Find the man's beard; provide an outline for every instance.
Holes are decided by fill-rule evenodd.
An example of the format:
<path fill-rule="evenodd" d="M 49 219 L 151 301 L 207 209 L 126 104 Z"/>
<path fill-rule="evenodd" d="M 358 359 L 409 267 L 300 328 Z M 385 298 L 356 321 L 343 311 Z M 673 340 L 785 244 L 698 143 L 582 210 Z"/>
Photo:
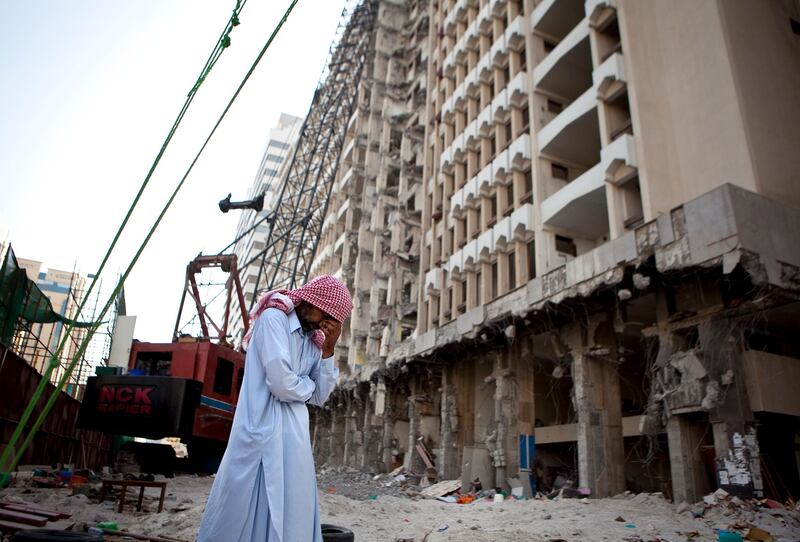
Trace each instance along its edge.
<path fill-rule="evenodd" d="M 310 322 L 307 317 L 308 317 L 305 306 L 301 306 L 296 309 L 296 313 L 302 329 L 306 332 L 311 332 L 319 329 L 318 323 Z"/>

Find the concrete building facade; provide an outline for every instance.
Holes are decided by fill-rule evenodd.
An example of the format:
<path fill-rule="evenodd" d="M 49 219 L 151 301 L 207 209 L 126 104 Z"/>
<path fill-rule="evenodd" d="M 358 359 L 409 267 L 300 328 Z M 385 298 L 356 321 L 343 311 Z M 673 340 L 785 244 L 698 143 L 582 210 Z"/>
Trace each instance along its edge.
<path fill-rule="evenodd" d="M 742 495 L 798 496 L 800 489 L 795 441 L 800 435 L 800 405 L 793 390 L 800 382 L 800 344 L 796 339 L 800 284 L 800 188 L 800 100 L 800 41 L 789 20 L 800 20 L 796 2 L 608 0 L 402 0 L 380 2 L 374 54 L 346 140 L 335 193 L 313 270 L 342 276 L 356 296 L 356 307 L 337 350 L 343 377 L 327 408 L 314 411 L 314 445 L 318 460 L 385 471 L 403 463 L 410 472 L 425 473 L 427 449 L 440 477 L 502 488 L 510 477 L 530 477 L 546 492 L 568 479 L 599 497 L 630 490 L 662 491 L 677 501 L 695 501 L 717 486 Z"/>

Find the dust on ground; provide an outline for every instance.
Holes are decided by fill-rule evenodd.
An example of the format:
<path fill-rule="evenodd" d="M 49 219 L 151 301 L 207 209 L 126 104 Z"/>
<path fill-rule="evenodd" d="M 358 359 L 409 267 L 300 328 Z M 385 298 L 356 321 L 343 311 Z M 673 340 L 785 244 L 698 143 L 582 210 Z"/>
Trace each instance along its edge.
<path fill-rule="evenodd" d="M 694 541 L 717 541 L 716 529 L 733 529 L 745 534 L 748 528 L 757 527 L 770 533 L 775 542 L 800 541 L 800 511 L 785 507 L 772 509 L 724 497 L 712 499 L 713 503 L 677 506 L 667 501 L 659 494 L 627 494 L 605 499 L 509 500 L 497 503 L 484 499 L 468 504 L 454 504 L 418 497 L 416 488 L 386 476 L 378 477 L 346 469 L 323 469 L 318 477 L 322 522 L 351 528 L 357 541 L 491 541 L 524 540 L 536 542 L 575 541 L 677 542 Z M 103 503 L 86 495 L 71 495 L 71 489 L 37 488 L 25 480 L 18 480 L 14 486 L 0 492 L 0 500 L 24 502 L 73 514 L 71 520 L 93 526 L 100 522 L 114 522 L 122 529 L 145 535 L 163 535 L 184 540 L 195 539 L 213 477 L 180 475 L 168 480 L 164 512 L 157 513 L 157 490 L 146 491 L 143 512 L 134 511 L 135 500 L 130 492 L 124 513 L 118 513 L 116 503 L 109 500 Z"/>

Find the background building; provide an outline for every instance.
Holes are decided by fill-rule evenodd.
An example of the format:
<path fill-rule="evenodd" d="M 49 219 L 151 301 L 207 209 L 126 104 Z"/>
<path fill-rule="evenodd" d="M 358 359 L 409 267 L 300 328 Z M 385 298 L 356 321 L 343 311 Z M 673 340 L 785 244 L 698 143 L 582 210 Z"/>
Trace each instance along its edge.
<path fill-rule="evenodd" d="M 52 269 L 42 270 L 42 262 L 22 258 L 18 258 L 19 267 L 24 269 L 29 279 L 33 281 L 51 302 L 54 312 L 67 318 L 79 320 L 78 308 L 84 296 L 87 278 L 77 273 Z M 45 372 L 51 355 L 56 352 L 66 330 L 66 326 L 62 322 L 48 323 L 39 323 L 32 322 L 23 324 L 15 339 L 17 353 L 41 373 Z M 52 373 L 51 382 L 57 382 L 63 375 L 65 367 L 70 363 L 85 335 L 85 330 L 76 328 L 70 335 L 64 349 L 59 357 L 59 366 Z M 71 377 L 69 393 L 73 395 L 77 393 L 76 384 L 84 382 L 87 376 L 94 374 L 93 367 L 89 367 L 89 361 L 84 359 Z"/>
<path fill-rule="evenodd" d="M 240 278 L 245 298 L 246 306 L 249 308 L 254 296 L 254 290 L 260 267 L 260 261 L 254 261 L 247 265 L 250 260 L 264 248 L 264 241 L 269 225 L 264 219 L 273 209 L 280 189 L 280 180 L 291 157 L 293 148 L 300 134 L 303 119 L 288 114 L 282 113 L 276 126 L 270 130 L 267 144 L 255 178 L 246 199 L 254 199 L 264 192 L 265 196 L 263 210 L 259 212 L 243 211 L 238 225 L 236 239 L 242 238 L 235 244 L 234 249 L 240 268 Z M 242 331 L 241 317 L 235 317 L 230 331 L 237 341 L 241 339 Z"/>
<path fill-rule="evenodd" d="M 790 21 L 800 19 L 796 2 L 601 0 L 444 0 L 432 2 L 380 1 L 369 75 L 363 79 L 314 270 L 339 274 L 352 287 L 357 305 L 337 352 L 343 375 L 336 397 L 315 414 L 314 446 L 320 460 L 388 469 L 400 459 L 416 473 L 424 469 L 416 445 L 422 441 L 433 454 L 438 475 L 502 487 L 508 477 L 533 473 L 541 489 L 550 489 L 558 475 L 605 497 L 627 489 L 657 491 L 691 503 L 717 485 L 741 494 L 798 495 L 800 484 L 793 443 L 800 429 L 800 404 L 792 391 L 800 381 L 797 329 L 800 252 L 797 247 L 800 156 L 800 41 Z M 520 441 L 535 443 L 536 459 L 520 455 Z"/>

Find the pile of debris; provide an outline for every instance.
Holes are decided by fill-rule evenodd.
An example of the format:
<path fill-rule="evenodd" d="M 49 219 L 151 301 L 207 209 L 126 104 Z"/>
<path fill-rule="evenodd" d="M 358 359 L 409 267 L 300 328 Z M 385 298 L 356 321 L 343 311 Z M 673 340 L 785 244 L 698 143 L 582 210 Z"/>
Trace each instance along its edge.
<path fill-rule="evenodd" d="M 762 542 L 794 541 L 800 539 L 800 504 L 790 500 L 783 504 L 771 499 L 743 499 L 730 494 L 723 489 L 718 489 L 713 493 L 705 496 L 701 502 L 691 505 L 685 502 L 678 504 L 676 510 L 679 514 L 694 518 L 704 523 L 718 533 L 724 534 L 730 540 L 744 540 Z M 693 532 L 684 533 L 688 538 L 692 538 Z"/>
<path fill-rule="evenodd" d="M 393 496 L 415 498 L 419 496 L 420 489 L 419 484 L 420 477 L 408 473 L 401 467 L 390 473 L 378 474 L 363 472 L 351 467 L 344 467 L 323 465 L 318 469 L 317 478 L 317 484 L 320 491 L 331 494 L 336 494 L 356 500 L 374 500 L 381 496 Z"/>

